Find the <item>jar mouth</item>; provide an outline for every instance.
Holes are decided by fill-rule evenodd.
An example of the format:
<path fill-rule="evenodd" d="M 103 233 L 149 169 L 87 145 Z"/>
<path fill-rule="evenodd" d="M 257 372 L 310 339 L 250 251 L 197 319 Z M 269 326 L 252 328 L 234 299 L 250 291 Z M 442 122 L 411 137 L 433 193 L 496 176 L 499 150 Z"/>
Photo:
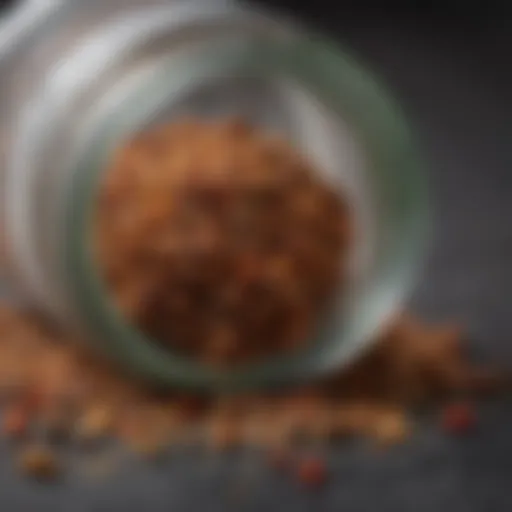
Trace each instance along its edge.
<path fill-rule="evenodd" d="M 70 287 L 87 334 L 105 353 L 136 373 L 159 384 L 208 390 L 217 389 L 233 390 L 293 383 L 307 379 L 348 363 L 370 343 L 379 328 L 396 312 L 412 285 L 424 252 L 428 229 L 428 213 L 426 189 L 408 130 L 399 112 L 372 77 L 351 58 L 324 40 L 303 36 L 254 40 L 245 45 L 225 43 L 200 51 L 201 59 L 192 61 L 187 54 L 159 61 L 157 66 L 146 66 L 143 73 L 132 76 L 114 96 L 110 95 L 91 118 L 73 174 L 69 197 L 65 241 L 66 263 Z M 366 156 L 366 169 L 373 188 L 377 189 L 376 206 L 385 217 L 375 265 L 342 302 L 338 303 L 307 348 L 292 354 L 231 369 L 215 369 L 165 349 L 126 322 L 111 302 L 91 251 L 91 227 L 96 196 L 112 150 L 128 135 L 142 130 L 194 80 L 217 79 L 235 73 L 259 77 L 277 74 L 293 79 L 324 105 L 335 118 L 347 121 Z"/>

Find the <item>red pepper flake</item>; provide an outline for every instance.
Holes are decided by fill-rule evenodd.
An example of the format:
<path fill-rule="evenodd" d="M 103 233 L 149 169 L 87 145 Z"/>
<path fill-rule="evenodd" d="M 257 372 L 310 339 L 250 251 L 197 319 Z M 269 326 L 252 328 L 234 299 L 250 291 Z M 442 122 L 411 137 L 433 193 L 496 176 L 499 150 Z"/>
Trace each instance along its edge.
<path fill-rule="evenodd" d="M 441 418 L 443 430 L 448 433 L 456 435 L 462 435 L 473 431 L 476 426 L 477 420 L 476 410 L 472 404 L 465 402 L 449 404 L 442 412 L 442 418 Z"/>
<path fill-rule="evenodd" d="M 327 469 L 325 461 L 318 457 L 308 457 L 301 460 L 296 467 L 296 476 L 299 481 L 304 487 L 313 488 L 317 488 L 323 485 L 327 479 Z"/>
<path fill-rule="evenodd" d="M 4 414 L 2 426 L 2 433 L 9 438 L 18 439 L 24 436 L 28 430 L 29 416 L 25 408 L 18 405 L 14 405 L 6 410 Z"/>

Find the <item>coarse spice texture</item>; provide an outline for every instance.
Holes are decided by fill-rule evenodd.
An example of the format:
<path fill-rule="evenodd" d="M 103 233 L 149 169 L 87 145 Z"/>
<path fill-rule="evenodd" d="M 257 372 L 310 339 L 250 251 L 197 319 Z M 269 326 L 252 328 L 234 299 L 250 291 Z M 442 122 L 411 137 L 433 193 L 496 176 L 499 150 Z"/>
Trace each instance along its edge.
<path fill-rule="evenodd" d="M 102 182 L 92 233 L 98 266 L 115 304 L 126 319 L 162 346 L 209 364 L 230 365 L 273 356 L 303 347 L 336 292 L 346 283 L 346 264 L 351 245 L 352 219 L 345 199 L 288 143 L 237 120 L 211 123 L 191 120 L 160 127 L 137 136 L 120 147 Z M 475 394 L 495 388 L 502 381 L 496 373 L 472 364 L 465 353 L 458 326 L 431 327 L 407 314 L 395 319 L 383 332 L 369 353 L 348 368 L 301 387 L 232 395 L 196 395 L 176 390 L 156 390 L 125 373 L 35 313 L 6 304 L 0 307 L 0 398 L 3 409 L 2 432 L 18 449 L 18 466 L 23 472 L 41 480 L 55 480 L 66 467 L 61 444 L 87 451 L 113 446 L 108 441 L 116 438 L 148 460 L 160 459 L 169 446 L 195 443 L 214 453 L 240 446 L 258 448 L 268 455 L 269 466 L 291 473 L 304 487 L 317 488 L 328 481 L 328 468 L 321 456 L 296 456 L 305 445 L 324 446 L 339 436 L 360 436 L 383 448 L 405 441 L 414 432 L 413 408 L 440 400 L 454 401 L 441 414 L 440 425 L 449 435 L 468 434 L 475 428 L 477 416 L 471 401 Z"/>
<path fill-rule="evenodd" d="M 183 120 L 148 130 L 121 145 L 107 170 L 101 187 L 94 232 L 98 264 L 116 305 L 130 322 L 162 345 L 209 364 L 224 365 L 252 361 L 296 349 L 304 345 L 336 291 L 342 286 L 350 244 L 351 222 L 346 201 L 308 160 L 283 139 L 250 126 L 243 120 L 219 121 Z"/>
<path fill-rule="evenodd" d="M 54 329 L 32 313 L 5 305 L 0 308 L 0 386 L 3 410 L 3 434 L 20 448 L 20 469 L 37 478 L 52 478 L 64 467 L 51 447 L 64 443 L 70 443 L 87 450 L 92 446 L 101 446 L 102 439 L 117 438 L 141 456 L 151 459 L 163 453 L 173 444 L 195 443 L 215 452 L 239 446 L 259 447 L 269 454 L 270 466 L 276 459 L 294 461 L 286 455 L 308 443 L 324 446 L 339 436 L 357 436 L 372 440 L 378 446 L 385 447 L 408 440 L 414 429 L 414 420 L 409 410 L 425 403 L 453 400 L 440 414 L 440 427 L 450 435 L 469 431 L 476 421 L 476 413 L 470 400 L 481 392 L 489 392 L 502 385 L 502 377 L 488 369 L 471 364 L 465 356 L 460 330 L 452 326 L 431 327 L 409 316 L 397 319 L 368 354 L 350 368 L 306 387 L 230 396 L 201 396 L 174 391 L 158 392 L 124 374 L 68 336 Z M 324 481 L 326 469 L 319 463 L 300 462 L 294 473 L 298 479 L 318 485 Z"/>

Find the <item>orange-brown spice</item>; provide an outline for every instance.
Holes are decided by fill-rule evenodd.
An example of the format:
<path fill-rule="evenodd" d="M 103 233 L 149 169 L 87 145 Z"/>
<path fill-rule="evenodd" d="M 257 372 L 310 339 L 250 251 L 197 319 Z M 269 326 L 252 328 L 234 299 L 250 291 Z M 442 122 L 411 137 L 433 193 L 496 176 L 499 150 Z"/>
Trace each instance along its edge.
<path fill-rule="evenodd" d="M 302 485 L 308 488 L 319 488 L 326 482 L 328 475 L 326 461 L 319 457 L 309 456 L 300 460 L 297 464 L 295 473 L 298 480 Z"/>
<path fill-rule="evenodd" d="M 458 397 L 462 391 L 467 395 L 478 394 L 477 385 L 483 382 L 485 390 L 489 391 L 490 370 L 476 366 L 465 358 L 462 350 L 453 350 L 453 345 L 462 345 L 462 340 L 444 336 L 448 329 L 429 326 L 409 316 L 397 320 L 366 355 L 346 371 L 336 373 L 304 388 L 226 397 L 200 397 L 176 391 L 154 393 L 152 389 L 132 380 L 81 345 L 50 329 L 35 316 L 4 304 L 0 309 L 0 318 L 9 318 L 0 327 L 3 334 L 0 344 L 0 360 L 3 353 L 24 353 L 24 358 L 14 358 L 23 368 L 17 369 L 24 379 L 17 383 L 24 389 L 41 389 L 44 377 L 54 366 L 56 358 L 50 356 L 56 352 L 66 354 L 65 360 L 74 385 L 61 380 L 62 389 L 54 388 L 54 397 L 70 414 L 62 426 L 76 433 L 87 414 L 97 418 L 90 421 L 98 435 L 112 434 L 141 454 L 161 453 L 169 443 L 185 443 L 193 436 L 193 440 L 221 450 L 246 443 L 269 450 L 291 452 L 305 441 L 324 444 L 337 435 L 361 436 L 373 440 L 380 446 L 388 446 L 406 440 L 413 432 L 409 408 L 439 398 Z M 16 393 L 4 410 L 3 436 L 24 439 L 26 431 L 26 393 Z M 442 412 L 441 427 L 450 433 L 470 432 L 475 418 L 474 408 L 456 402 Z M 37 425 L 55 410 L 55 401 L 44 401 L 30 413 L 30 421 Z M 431 342 L 436 346 L 437 357 L 423 346 Z M 23 351 L 26 343 L 35 348 L 31 353 Z M 0 383 L 6 374 L 0 365 Z M 486 375 L 486 379 L 472 379 L 473 375 Z M 453 379 L 454 369 L 457 375 L 472 377 Z M 442 365 L 437 364 L 440 358 L 445 358 Z"/>
<path fill-rule="evenodd" d="M 211 364 L 223 365 L 249 361 L 295 349 L 306 341 L 320 313 L 342 280 L 350 242 L 350 219 L 344 198 L 319 177 L 317 170 L 287 142 L 258 130 L 240 120 L 217 122 L 187 120 L 162 126 L 136 136 L 119 149 L 106 173 L 97 210 L 95 235 L 99 265 L 116 304 L 128 319 L 161 344 Z"/>
<path fill-rule="evenodd" d="M 212 364 L 232 364 L 295 349 L 304 342 L 336 286 L 343 283 L 343 262 L 350 248 L 352 222 L 343 198 L 318 179 L 314 168 L 285 141 L 260 133 L 241 121 L 209 124 L 191 120 L 162 127 L 134 138 L 119 150 L 105 179 L 98 207 L 96 238 L 99 264 L 118 307 L 130 319 L 164 345 Z M 414 431 L 410 408 L 437 400 L 493 392 L 506 381 L 491 369 L 473 364 L 465 355 L 463 333 L 458 325 L 431 326 L 408 314 L 395 319 L 382 333 L 372 349 L 348 368 L 303 387 L 233 396 L 200 396 L 175 390 L 161 392 L 134 380 L 31 311 L 0 304 L 0 394 L 3 406 L 2 436 L 28 441 L 19 461 L 24 472 L 49 477 L 57 474 L 61 466 L 47 442 L 54 427 L 74 439 L 90 441 L 108 436 L 117 437 L 135 452 L 154 458 L 173 443 L 197 442 L 219 451 L 244 444 L 263 448 L 276 468 L 288 466 L 293 450 L 305 443 L 319 448 L 339 436 L 362 436 L 386 447 L 406 440 Z M 477 419 L 473 407 L 459 401 L 441 412 L 441 428 L 452 434 L 470 433 Z M 299 458 L 293 474 L 308 487 L 318 487 L 328 478 L 325 462 L 319 457 Z M 45 444 L 34 444 L 31 425 L 36 425 Z"/>

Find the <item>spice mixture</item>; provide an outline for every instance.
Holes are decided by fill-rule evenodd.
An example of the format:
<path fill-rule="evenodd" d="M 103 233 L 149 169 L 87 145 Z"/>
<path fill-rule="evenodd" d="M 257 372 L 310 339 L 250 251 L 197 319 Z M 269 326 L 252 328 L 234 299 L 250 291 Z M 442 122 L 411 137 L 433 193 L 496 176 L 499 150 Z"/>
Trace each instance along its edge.
<path fill-rule="evenodd" d="M 249 361 L 302 346 L 342 280 L 350 242 L 350 220 L 347 207 L 340 194 L 325 183 L 309 162 L 285 141 L 257 130 L 240 120 L 213 122 L 191 120 L 177 122 L 142 133 L 120 148 L 106 174 L 97 211 L 95 237 L 99 263 L 108 287 L 121 311 L 141 330 L 160 342 L 204 362 L 222 365 Z"/>
<path fill-rule="evenodd" d="M 471 399 L 504 384 L 498 374 L 470 363 L 465 356 L 460 329 L 452 326 L 430 327 L 411 317 L 399 318 L 386 332 L 370 353 L 348 370 L 302 388 L 238 396 L 197 396 L 178 392 L 158 393 L 126 376 L 73 340 L 54 330 L 31 313 L 16 310 L 7 305 L 0 308 L 0 388 L 3 407 L 2 434 L 16 442 L 19 452 L 19 464 L 23 471 L 43 480 L 57 477 L 63 468 L 56 447 L 67 444 L 87 451 L 109 438 L 118 438 L 136 452 L 150 459 L 165 453 L 171 444 L 197 443 L 209 450 L 219 451 L 243 445 L 259 448 L 268 454 L 269 464 L 277 470 L 290 471 L 306 486 L 317 487 L 328 477 L 325 463 L 317 456 L 299 456 L 303 447 L 309 445 L 324 446 L 337 437 L 356 436 L 367 438 L 383 448 L 407 440 L 414 431 L 414 418 L 410 413 L 412 408 L 439 400 L 449 403 L 440 412 L 440 427 L 451 436 L 471 433 L 478 419 Z"/>
<path fill-rule="evenodd" d="M 283 141 L 264 135 L 237 121 L 213 124 L 191 121 L 166 126 L 138 136 L 120 150 L 107 176 L 101 194 L 94 232 L 101 270 L 119 308 L 130 320 L 161 343 L 208 363 L 227 364 L 250 360 L 300 346 L 344 277 L 343 264 L 350 246 L 351 217 L 342 198 L 319 179 L 311 165 Z M 215 452 L 242 445 L 260 448 L 274 469 L 291 472 L 305 487 L 318 488 L 328 477 L 327 465 L 319 455 L 297 456 L 305 445 L 321 446 L 340 436 L 364 436 L 383 448 L 406 440 L 415 431 L 411 408 L 437 400 L 455 400 L 441 411 L 440 426 L 449 434 L 468 434 L 478 419 L 470 399 L 503 383 L 496 373 L 472 364 L 465 355 L 460 329 L 453 326 L 431 327 L 409 316 L 397 318 L 366 356 L 347 370 L 301 388 L 228 396 L 198 396 L 176 391 L 158 392 L 131 378 L 34 314 L 6 304 L 0 307 L 0 398 L 3 409 L 2 432 L 18 449 L 20 470 L 40 479 L 55 479 L 63 470 L 60 445 L 80 447 L 83 451 L 104 446 L 100 441 L 115 438 L 149 459 L 162 455 L 169 445 L 195 442 Z"/>

